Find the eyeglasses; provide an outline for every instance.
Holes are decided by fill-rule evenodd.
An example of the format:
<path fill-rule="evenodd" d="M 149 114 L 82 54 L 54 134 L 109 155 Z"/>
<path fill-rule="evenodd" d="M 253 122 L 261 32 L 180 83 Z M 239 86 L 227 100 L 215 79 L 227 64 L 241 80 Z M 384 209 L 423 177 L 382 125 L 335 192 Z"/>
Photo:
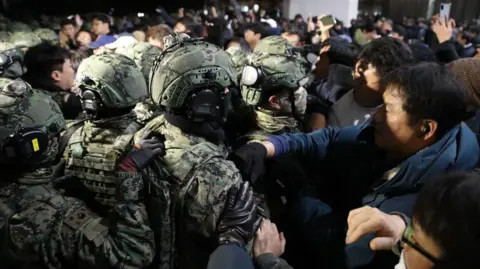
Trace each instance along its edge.
<path fill-rule="evenodd" d="M 401 241 L 411 247 L 430 260 L 432 263 L 437 264 L 439 263 L 439 259 L 435 257 L 416 243 L 413 238 L 414 232 L 413 228 L 410 223 L 406 228 L 403 233 Z"/>

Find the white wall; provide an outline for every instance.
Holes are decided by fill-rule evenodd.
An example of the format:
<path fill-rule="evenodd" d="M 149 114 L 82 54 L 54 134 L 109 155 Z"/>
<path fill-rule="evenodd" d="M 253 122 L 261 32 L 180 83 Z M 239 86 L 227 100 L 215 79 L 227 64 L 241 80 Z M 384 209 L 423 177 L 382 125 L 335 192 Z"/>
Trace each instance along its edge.
<path fill-rule="evenodd" d="M 357 17 L 358 9 L 358 0 L 287 0 L 288 6 L 288 11 L 287 16 L 291 19 L 298 13 L 302 14 L 305 20 L 306 20 L 309 15 L 317 16 L 323 14 L 331 14 L 335 17 L 343 21 L 346 26 L 350 26 L 350 20 Z"/>

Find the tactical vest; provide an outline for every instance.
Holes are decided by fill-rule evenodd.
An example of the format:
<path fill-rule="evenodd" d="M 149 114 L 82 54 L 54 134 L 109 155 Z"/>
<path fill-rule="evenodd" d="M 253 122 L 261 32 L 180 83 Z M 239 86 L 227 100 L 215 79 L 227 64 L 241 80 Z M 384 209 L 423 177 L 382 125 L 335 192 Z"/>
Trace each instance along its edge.
<path fill-rule="evenodd" d="M 65 176 L 74 176 L 80 179 L 84 184 L 88 188 L 96 194 L 96 200 L 107 207 L 113 207 L 116 203 L 116 189 L 117 185 L 116 174 L 119 162 L 132 145 L 132 141 L 135 130 L 131 131 L 127 129 L 133 121 L 125 119 L 114 123 L 105 123 L 99 124 L 87 121 L 84 126 L 76 130 L 71 137 L 64 155 L 66 161 L 65 170 Z"/>
<path fill-rule="evenodd" d="M 35 203 L 45 203 L 54 208 L 58 211 L 62 211 L 58 205 L 63 203 L 57 199 L 62 199 L 55 190 L 48 186 L 44 185 L 33 185 L 18 191 L 4 202 L 6 203 L 0 203 L 0 258 L 5 269 L 24 268 L 32 269 L 33 268 L 43 268 L 37 260 L 37 255 L 31 256 L 26 256 L 19 253 L 14 253 L 10 248 L 8 243 L 10 241 L 8 229 L 11 217 L 20 212 L 24 211 L 26 208 Z"/>

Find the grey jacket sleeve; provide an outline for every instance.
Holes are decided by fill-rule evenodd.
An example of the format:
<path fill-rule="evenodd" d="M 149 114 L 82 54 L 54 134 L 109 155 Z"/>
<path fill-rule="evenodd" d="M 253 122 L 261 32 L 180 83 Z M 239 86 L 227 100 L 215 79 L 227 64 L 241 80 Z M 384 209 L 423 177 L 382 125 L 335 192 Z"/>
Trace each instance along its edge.
<path fill-rule="evenodd" d="M 279 257 L 277 257 L 271 253 L 267 253 L 261 255 L 256 258 L 255 257 L 254 264 L 256 269 L 294 269 L 287 262 Z"/>

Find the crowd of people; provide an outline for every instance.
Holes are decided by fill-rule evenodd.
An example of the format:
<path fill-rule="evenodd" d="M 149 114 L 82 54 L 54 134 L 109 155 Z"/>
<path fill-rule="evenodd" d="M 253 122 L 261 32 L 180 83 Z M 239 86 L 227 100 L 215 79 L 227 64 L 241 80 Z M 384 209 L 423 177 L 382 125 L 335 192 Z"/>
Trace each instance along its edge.
<path fill-rule="evenodd" d="M 257 8 L 247 11 L 231 5 L 225 9 L 183 10 L 171 15 L 161 7 L 151 14 L 142 13 L 121 17 L 101 13 L 19 20 L 0 15 L 0 168 L 0 246 L 3 268 L 202 268 L 217 269 L 361 268 L 430 269 L 479 268 L 480 216 L 480 174 L 475 170 L 479 165 L 480 103 L 480 28 L 476 21 L 459 23 L 438 14 L 429 20 L 407 18 L 397 24 L 385 17 L 361 15 L 347 27 L 339 19 L 327 24 L 327 15 L 304 17 L 297 15 L 292 21 Z"/>

